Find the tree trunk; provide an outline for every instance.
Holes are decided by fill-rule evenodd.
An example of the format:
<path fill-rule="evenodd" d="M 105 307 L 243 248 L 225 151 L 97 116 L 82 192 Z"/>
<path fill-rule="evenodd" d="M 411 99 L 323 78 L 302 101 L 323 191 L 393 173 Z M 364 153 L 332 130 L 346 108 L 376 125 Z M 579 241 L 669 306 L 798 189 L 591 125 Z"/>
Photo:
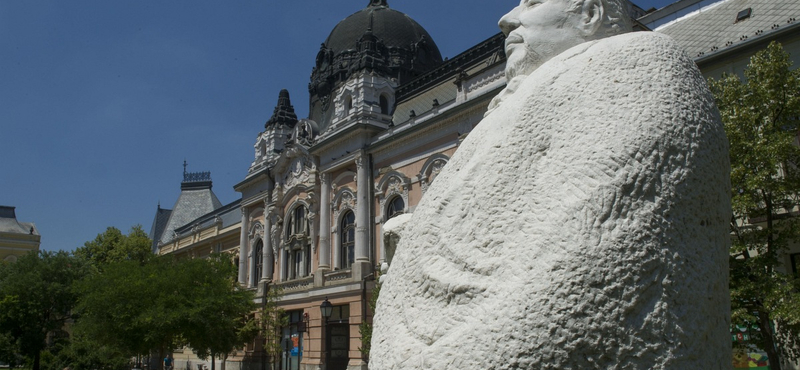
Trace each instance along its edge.
<path fill-rule="evenodd" d="M 33 370 L 40 370 L 40 361 L 41 351 L 39 351 L 35 353 L 32 369 Z"/>
<path fill-rule="evenodd" d="M 760 311 L 759 314 L 759 325 L 761 332 L 765 339 L 765 343 L 767 348 L 763 348 L 767 354 L 769 361 L 770 370 L 781 370 L 781 362 L 775 344 L 775 337 L 774 332 L 772 329 L 771 321 L 766 312 Z"/>
<path fill-rule="evenodd" d="M 213 353 L 211 355 L 211 370 L 215 370 L 215 357 Z"/>

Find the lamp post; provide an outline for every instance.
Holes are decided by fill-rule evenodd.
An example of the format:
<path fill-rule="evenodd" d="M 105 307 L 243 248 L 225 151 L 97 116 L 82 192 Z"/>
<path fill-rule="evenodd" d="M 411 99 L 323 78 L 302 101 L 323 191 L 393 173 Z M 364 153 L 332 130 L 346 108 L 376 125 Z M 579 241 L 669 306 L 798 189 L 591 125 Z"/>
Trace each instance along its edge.
<path fill-rule="evenodd" d="M 322 316 L 324 317 L 326 321 L 331 316 L 333 309 L 333 305 L 329 302 L 327 296 L 324 301 L 321 303 L 320 308 Z"/>
<path fill-rule="evenodd" d="M 263 287 L 262 288 L 262 309 L 261 313 L 263 316 L 266 312 L 266 304 L 269 288 L 270 280 L 262 280 Z M 265 326 L 264 334 L 264 340 L 262 344 L 261 355 L 261 370 L 266 370 L 267 356 L 266 350 L 267 344 L 267 335 L 266 331 L 267 329 Z M 213 366 L 213 356 L 212 358 L 212 368 Z"/>
<path fill-rule="evenodd" d="M 326 329 L 328 319 L 331 315 L 333 310 L 333 305 L 329 302 L 327 296 L 324 301 L 320 305 L 320 310 L 324 321 L 323 322 L 322 331 L 321 329 L 322 339 L 325 343 L 324 352 L 323 350 L 322 354 L 326 358 L 323 360 L 327 362 L 327 356 L 325 356 L 327 352 L 328 346 L 327 341 L 325 341 L 327 327 Z"/>

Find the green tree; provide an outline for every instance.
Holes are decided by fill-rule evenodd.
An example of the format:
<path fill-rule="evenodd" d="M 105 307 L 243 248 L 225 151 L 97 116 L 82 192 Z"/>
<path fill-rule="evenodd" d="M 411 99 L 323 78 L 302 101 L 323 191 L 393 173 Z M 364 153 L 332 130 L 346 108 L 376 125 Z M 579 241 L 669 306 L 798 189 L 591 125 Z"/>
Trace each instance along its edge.
<path fill-rule="evenodd" d="M 361 345 L 358 350 L 362 353 L 362 357 L 368 361 L 371 347 L 371 342 L 373 330 L 373 323 L 369 320 L 364 320 L 359 326 L 359 332 L 361 336 Z M 375 284 L 368 302 L 369 311 L 373 313 L 373 318 L 381 288 L 380 279 L 380 274 L 376 272 Z"/>
<path fill-rule="evenodd" d="M 273 364 L 280 358 L 282 351 L 281 338 L 282 340 L 281 332 L 282 328 L 288 325 L 289 321 L 288 317 L 283 309 L 277 305 L 282 295 L 282 290 L 277 287 L 271 287 L 268 283 L 264 288 L 265 292 L 260 309 L 259 307 L 256 331 L 260 331 L 263 348 L 269 358 L 267 362 Z"/>
<path fill-rule="evenodd" d="M 120 230 L 114 227 L 108 227 L 105 232 L 98 234 L 94 240 L 85 243 L 83 247 L 76 248 L 74 255 L 88 261 L 97 268 L 102 270 L 105 265 L 116 262 L 131 260 L 143 263 L 153 256 L 151 249 L 152 243 L 147 234 L 140 225 L 135 225 L 126 236 Z"/>
<path fill-rule="evenodd" d="M 61 370 L 66 368 L 75 369 L 118 370 L 126 370 L 130 369 L 130 361 L 131 357 L 126 356 L 117 349 L 105 343 L 99 342 L 85 336 L 73 334 L 61 349 L 54 351 L 53 358 L 48 361 L 43 361 L 42 366 L 43 370 Z"/>
<path fill-rule="evenodd" d="M 214 255 L 207 259 L 198 259 L 186 260 L 180 265 L 183 271 L 180 278 L 188 279 L 181 284 L 193 287 L 186 292 L 195 296 L 191 312 L 187 312 L 187 318 L 190 323 L 187 331 L 182 334 L 188 344 L 202 360 L 211 357 L 213 370 L 215 366 L 214 357 L 224 357 L 245 342 L 253 340 L 257 333 L 254 329 L 253 321 L 247 318 L 256 308 L 252 291 L 240 289 L 237 279 L 238 268 L 229 257 L 221 255 Z"/>
<path fill-rule="evenodd" d="M 97 342 L 109 344 L 127 356 L 146 355 L 152 350 L 157 350 L 160 358 L 182 345 L 190 345 L 201 356 L 226 353 L 236 345 L 236 336 L 247 324 L 246 315 L 254 310 L 252 292 L 240 289 L 235 282 L 235 270 L 231 262 L 224 258 L 194 259 L 177 260 L 170 256 L 152 257 L 144 264 L 134 260 L 127 260 L 106 265 L 103 272 L 92 276 L 79 284 L 82 295 L 78 307 L 82 316 L 76 327 L 76 332 L 91 338 Z"/>
<path fill-rule="evenodd" d="M 76 308 L 81 316 L 75 327 L 76 334 L 89 338 L 93 341 L 106 344 L 120 352 L 123 357 L 130 357 L 147 354 L 153 349 L 164 351 L 171 349 L 180 341 L 179 325 L 182 320 L 170 306 L 180 300 L 180 296 L 171 283 L 173 260 L 161 258 L 142 265 L 136 261 L 123 261 L 105 265 L 102 273 L 94 275 L 77 284 L 82 296 Z M 169 298 L 167 292 L 176 295 Z"/>
<path fill-rule="evenodd" d="M 800 297 L 796 280 L 786 273 L 782 263 L 789 244 L 799 239 L 798 218 L 790 216 L 797 210 L 800 188 L 800 149 L 796 144 L 800 111 L 800 72 L 791 70 L 791 62 L 788 55 L 778 43 L 772 43 L 764 50 L 754 55 L 744 73 L 744 82 L 732 74 L 710 82 L 730 143 L 733 218 L 731 223 L 733 235 L 730 280 L 733 324 L 759 327 L 751 341 L 767 352 L 773 369 L 781 370 L 781 359 L 797 360 L 798 356 L 798 335 L 800 331 Z"/>
<path fill-rule="evenodd" d="M 0 265 L 0 334 L 0 359 L 12 365 L 19 364 L 20 356 L 30 362 L 33 370 L 39 370 L 43 351 L 48 348 L 48 334 L 51 340 L 61 337 L 66 324 L 74 318 L 72 310 L 78 298 L 77 294 L 73 289 L 73 283 L 88 275 L 89 269 L 85 262 L 62 251 L 58 252 L 29 252 L 14 263 Z"/>

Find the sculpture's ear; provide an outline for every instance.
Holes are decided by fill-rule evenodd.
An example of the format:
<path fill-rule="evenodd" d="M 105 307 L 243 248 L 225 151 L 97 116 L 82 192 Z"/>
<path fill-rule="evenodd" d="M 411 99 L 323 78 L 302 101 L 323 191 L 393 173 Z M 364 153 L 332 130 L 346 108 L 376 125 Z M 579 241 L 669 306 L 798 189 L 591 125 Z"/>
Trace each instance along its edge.
<path fill-rule="evenodd" d="M 602 0 L 585 0 L 582 7 L 581 22 L 580 27 L 585 37 L 590 38 L 599 30 L 603 23 L 604 15 L 604 8 Z"/>

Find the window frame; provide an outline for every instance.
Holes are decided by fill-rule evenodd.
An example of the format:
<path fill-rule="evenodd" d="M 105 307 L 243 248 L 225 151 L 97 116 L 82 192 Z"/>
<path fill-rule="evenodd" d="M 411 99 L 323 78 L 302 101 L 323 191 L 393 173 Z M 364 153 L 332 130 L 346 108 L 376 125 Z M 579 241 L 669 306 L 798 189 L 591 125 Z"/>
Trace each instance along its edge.
<path fill-rule="evenodd" d="M 339 223 L 340 227 L 339 239 L 340 241 L 340 267 L 343 269 L 350 269 L 355 261 L 355 214 L 353 211 L 348 209 L 342 216 Z"/>
<path fill-rule="evenodd" d="M 386 220 L 387 220 L 405 213 L 406 206 L 405 201 L 402 196 L 398 195 L 392 197 L 388 203 L 387 201 L 386 216 Z M 400 202 L 402 206 L 398 210 L 396 202 Z"/>

